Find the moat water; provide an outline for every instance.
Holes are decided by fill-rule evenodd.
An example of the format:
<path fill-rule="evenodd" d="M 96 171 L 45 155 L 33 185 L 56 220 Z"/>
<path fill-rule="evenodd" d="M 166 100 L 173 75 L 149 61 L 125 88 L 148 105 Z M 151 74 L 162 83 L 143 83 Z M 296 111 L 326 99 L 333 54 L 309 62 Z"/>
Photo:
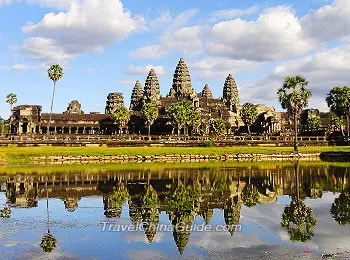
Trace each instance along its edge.
<path fill-rule="evenodd" d="M 3 211 L 0 220 L 0 259 L 194 259 L 348 259 L 350 248 L 350 164 L 333 164 L 321 162 L 279 163 L 198 164 L 166 166 L 153 165 L 117 166 L 80 166 L 0 169 L 0 209 L 9 208 L 7 212 Z"/>

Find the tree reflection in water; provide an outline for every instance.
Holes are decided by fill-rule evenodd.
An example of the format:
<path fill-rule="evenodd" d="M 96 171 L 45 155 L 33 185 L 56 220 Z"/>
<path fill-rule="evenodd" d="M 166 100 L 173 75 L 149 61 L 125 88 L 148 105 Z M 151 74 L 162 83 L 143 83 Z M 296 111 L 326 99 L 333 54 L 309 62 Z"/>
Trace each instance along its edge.
<path fill-rule="evenodd" d="M 305 242 L 312 239 L 313 235 L 312 229 L 316 224 L 316 219 L 313 215 L 312 209 L 310 207 L 306 206 L 304 202 L 300 199 L 299 192 L 299 163 L 298 160 L 295 164 L 295 171 L 294 171 L 296 178 L 296 196 L 293 196 L 290 205 L 285 207 L 284 211 L 282 215 L 282 221 L 281 223 L 282 227 L 287 228 L 291 241 L 296 241 Z"/>
<path fill-rule="evenodd" d="M 50 229 L 50 222 L 49 203 L 48 196 L 47 181 L 45 182 L 46 198 L 46 206 L 47 220 L 48 232 L 42 238 L 40 246 L 45 253 L 51 253 L 56 247 L 57 239 L 51 234 Z"/>
<path fill-rule="evenodd" d="M 130 222 L 136 226 L 142 224 L 148 243 L 154 242 L 161 215 L 162 211 L 168 214 L 169 221 L 174 228 L 173 237 L 179 252 L 183 253 L 189 240 L 193 223 L 203 221 L 208 225 L 216 209 L 222 211 L 222 220 L 229 228 L 226 235 L 234 235 L 236 228 L 240 221 L 242 205 L 253 207 L 258 204 L 275 203 L 279 195 L 289 195 L 293 198 L 291 202 L 284 210 L 281 223 L 282 228 L 287 230 L 292 241 L 309 241 L 313 235 L 312 231 L 316 223 L 311 209 L 303 203 L 304 198 L 321 198 L 323 191 L 341 192 L 340 198 L 335 199 L 331 211 L 332 216 L 341 225 L 349 225 L 349 176 L 346 167 L 341 167 L 323 164 L 319 166 L 285 163 L 277 165 L 253 165 L 233 167 L 221 167 L 190 169 L 173 169 L 125 170 L 101 172 L 97 169 L 94 173 L 79 172 L 44 175 L 16 175 L 0 176 L 0 180 L 3 184 L 2 191 L 6 193 L 8 209 L 38 207 L 37 200 L 46 198 L 48 231 L 43 237 L 41 244 L 44 252 L 51 252 L 56 247 L 57 241 L 50 231 L 50 217 L 48 198 L 60 198 L 67 210 L 72 212 L 77 209 L 79 200 L 84 197 L 101 195 L 103 199 L 104 215 L 109 218 L 120 218 L 124 206 L 128 203 Z"/>

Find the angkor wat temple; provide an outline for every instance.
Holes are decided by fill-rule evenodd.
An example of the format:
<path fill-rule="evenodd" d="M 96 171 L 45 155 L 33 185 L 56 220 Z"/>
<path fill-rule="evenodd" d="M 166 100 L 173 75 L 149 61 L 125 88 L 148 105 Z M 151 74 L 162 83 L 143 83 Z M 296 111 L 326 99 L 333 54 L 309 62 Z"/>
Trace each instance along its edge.
<path fill-rule="evenodd" d="M 201 126 L 190 134 L 199 134 L 203 135 L 210 134 L 210 120 L 220 118 L 224 120 L 228 134 L 236 134 L 244 125 L 239 114 L 241 107 L 239 100 L 238 88 L 232 74 L 228 75 L 223 85 L 222 97 L 218 98 L 214 98 L 209 86 L 205 85 L 199 94 L 192 87 L 191 79 L 189 70 L 182 57 L 176 67 L 171 88 L 168 95 L 165 97 L 160 96 L 160 85 L 155 71 L 151 69 L 146 79 L 144 89 L 139 81 L 137 81 L 131 95 L 130 111 L 131 117 L 127 126 L 124 130 L 125 133 L 136 134 L 141 134 L 146 132 L 143 119 L 141 113 L 142 106 L 146 103 L 153 103 L 157 105 L 159 109 L 159 116 L 152 127 L 152 134 L 171 134 L 174 130 L 166 113 L 166 108 L 176 102 L 186 99 L 191 100 L 195 109 L 199 110 L 201 117 Z M 95 113 L 86 114 L 81 110 L 81 106 L 79 102 L 75 100 L 70 103 L 64 113 L 60 114 L 52 114 L 50 133 L 59 134 L 115 134 L 119 130 L 112 114 L 114 109 L 117 105 L 124 104 L 124 98 L 122 93 L 115 92 L 108 94 L 106 103 L 105 114 Z M 48 133 L 48 129 L 50 115 L 47 113 L 42 113 L 42 107 L 38 105 L 21 105 L 14 108 L 10 119 L 12 132 L 14 134 L 43 134 Z M 271 134 L 289 131 L 291 127 L 286 113 L 282 112 L 276 112 L 274 107 L 260 104 L 257 106 L 259 113 L 258 117 L 252 128 L 257 133 Z"/>

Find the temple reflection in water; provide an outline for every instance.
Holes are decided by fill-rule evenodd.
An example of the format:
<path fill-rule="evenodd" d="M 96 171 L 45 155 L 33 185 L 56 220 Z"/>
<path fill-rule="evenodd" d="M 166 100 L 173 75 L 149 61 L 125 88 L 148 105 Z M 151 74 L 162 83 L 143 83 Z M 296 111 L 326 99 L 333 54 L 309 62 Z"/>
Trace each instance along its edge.
<path fill-rule="evenodd" d="M 222 209 L 224 222 L 229 226 L 239 225 L 242 205 L 252 207 L 258 204 L 274 203 L 280 195 L 298 196 L 302 200 L 306 198 L 321 198 L 323 191 L 339 192 L 350 189 L 349 168 L 336 167 L 327 164 L 315 166 L 297 165 L 297 172 L 293 164 L 279 165 L 265 165 L 245 167 L 221 167 L 205 168 L 138 170 L 105 170 L 61 172 L 46 174 L 30 174 L 0 175 L 1 190 L 6 192 L 7 204 L 13 208 L 28 208 L 37 207 L 40 200 L 47 197 L 62 199 L 66 211 L 73 212 L 79 207 L 80 198 L 91 196 L 101 196 L 101 214 L 108 218 L 118 219 L 127 208 L 130 221 L 135 226 L 142 223 L 147 241 L 151 244 L 157 232 L 161 212 L 167 213 L 170 224 L 175 226 L 179 223 L 184 226 L 184 231 L 174 230 L 173 237 L 180 254 L 184 251 L 191 233 L 185 227 L 190 227 L 197 216 L 201 217 L 209 225 L 214 209 Z M 234 235 L 235 229 L 229 229 L 230 234 Z"/>

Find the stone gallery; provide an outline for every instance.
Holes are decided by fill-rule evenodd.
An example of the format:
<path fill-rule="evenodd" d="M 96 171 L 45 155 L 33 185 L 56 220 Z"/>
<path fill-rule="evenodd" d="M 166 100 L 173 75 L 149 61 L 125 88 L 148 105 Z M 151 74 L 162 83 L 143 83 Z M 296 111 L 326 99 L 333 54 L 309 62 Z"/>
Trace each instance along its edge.
<path fill-rule="evenodd" d="M 210 120 L 218 118 L 222 119 L 225 123 L 227 134 L 234 134 L 239 132 L 244 126 L 239 112 L 241 108 L 237 86 L 232 74 L 228 75 L 223 84 L 222 98 L 214 98 L 210 88 L 207 83 L 199 94 L 192 87 L 190 72 L 183 58 L 181 58 L 176 67 L 171 88 L 168 95 L 164 98 L 160 94 L 160 85 L 155 71 L 151 69 L 146 79 L 144 88 L 138 80 L 131 93 L 130 114 L 130 120 L 122 132 L 132 134 L 143 134 L 147 132 L 141 112 L 142 106 L 146 103 L 156 104 L 159 110 L 159 116 L 152 126 L 152 133 L 158 135 L 170 134 L 174 133 L 174 128 L 171 124 L 166 112 L 166 108 L 175 103 L 185 99 L 193 101 L 193 107 L 200 112 L 200 126 L 190 134 L 210 135 Z M 51 115 L 51 123 L 49 113 L 43 113 L 41 105 L 21 105 L 14 108 L 10 119 L 12 134 L 45 134 L 49 132 L 57 134 L 114 134 L 118 132 L 118 126 L 114 119 L 113 113 L 115 106 L 124 105 L 124 98 L 122 93 L 108 93 L 106 104 L 105 114 L 95 113 L 84 113 L 81 109 L 81 104 L 76 100 L 72 101 L 68 106 L 66 111 L 61 114 L 56 113 Z M 273 106 L 257 104 L 259 115 L 252 127 L 255 132 L 262 134 L 271 134 L 281 132 L 288 132 L 290 128 L 290 123 L 285 112 L 276 112 Z M 50 131 L 47 130 L 50 124 Z"/>

